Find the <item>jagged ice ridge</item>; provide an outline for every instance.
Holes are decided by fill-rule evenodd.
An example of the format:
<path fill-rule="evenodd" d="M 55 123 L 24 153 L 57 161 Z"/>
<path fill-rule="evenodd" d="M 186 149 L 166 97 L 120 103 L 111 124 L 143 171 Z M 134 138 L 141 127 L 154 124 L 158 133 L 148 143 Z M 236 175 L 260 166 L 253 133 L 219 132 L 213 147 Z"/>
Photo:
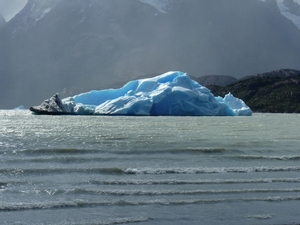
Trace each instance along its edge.
<path fill-rule="evenodd" d="M 210 90 L 190 78 L 188 74 L 176 71 L 177 72 L 168 72 L 158 76 L 151 78 L 135 80 L 129 82 L 119 89 L 95 90 L 70 97 L 65 98 L 61 100 L 58 94 L 45 101 L 39 106 L 31 107 L 30 110 L 38 114 L 64 114 L 87 115 L 129 115 L 152 116 L 252 116 L 252 111 L 241 99 L 235 98 L 231 93 L 227 94 L 224 98 L 220 97 L 214 97 Z"/>

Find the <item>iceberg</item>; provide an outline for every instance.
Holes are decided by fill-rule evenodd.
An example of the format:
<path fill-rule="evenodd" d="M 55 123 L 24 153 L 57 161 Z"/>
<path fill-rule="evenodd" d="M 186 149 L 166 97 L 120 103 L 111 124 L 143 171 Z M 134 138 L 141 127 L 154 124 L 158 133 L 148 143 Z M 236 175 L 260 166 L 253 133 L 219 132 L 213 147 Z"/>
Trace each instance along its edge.
<path fill-rule="evenodd" d="M 19 106 L 13 109 L 14 110 L 25 110 L 25 107 L 22 105 Z"/>
<path fill-rule="evenodd" d="M 40 106 L 29 107 L 31 111 L 37 114 L 42 114 L 65 115 L 69 114 L 74 115 L 124 115 L 147 116 L 251 116 L 253 111 L 245 104 L 243 100 L 236 98 L 230 93 L 223 98 L 219 96 L 215 97 L 210 90 L 191 79 L 187 73 L 176 71 L 171 71 L 152 78 L 134 80 L 129 82 L 122 87 L 118 89 L 95 90 L 62 99 L 56 94 L 49 99 L 45 100 Z"/>

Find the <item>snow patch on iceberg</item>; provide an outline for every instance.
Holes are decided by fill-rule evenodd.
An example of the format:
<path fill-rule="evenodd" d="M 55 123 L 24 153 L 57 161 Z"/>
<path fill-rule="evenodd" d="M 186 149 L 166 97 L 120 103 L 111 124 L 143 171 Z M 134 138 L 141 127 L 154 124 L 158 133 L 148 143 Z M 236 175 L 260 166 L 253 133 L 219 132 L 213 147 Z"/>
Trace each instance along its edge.
<path fill-rule="evenodd" d="M 42 114 L 54 114 L 57 110 L 57 114 L 97 115 L 129 115 L 152 116 L 248 116 L 252 115 L 251 109 L 241 100 L 229 94 L 224 97 L 214 97 L 210 90 L 193 80 L 186 73 L 175 71 L 177 72 L 170 72 L 151 78 L 130 81 L 121 88 L 117 89 L 95 90 L 70 97 L 60 100 L 59 96 L 55 95 L 40 106 L 36 107 L 31 107 L 31 111 Z"/>

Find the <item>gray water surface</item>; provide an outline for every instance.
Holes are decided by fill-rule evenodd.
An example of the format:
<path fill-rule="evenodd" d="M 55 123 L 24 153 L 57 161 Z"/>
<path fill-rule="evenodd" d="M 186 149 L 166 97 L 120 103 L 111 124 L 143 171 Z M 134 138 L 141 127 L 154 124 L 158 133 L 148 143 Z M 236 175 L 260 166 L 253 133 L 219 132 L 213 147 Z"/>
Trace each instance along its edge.
<path fill-rule="evenodd" d="M 300 224 L 300 137 L 299 133 L 300 114 L 255 114 L 251 117 L 146 117 L 104 116 L 36 116 L 27 111 L 15 111 L 1 110 L 0 115 L 0 217 L 3 224 L 130 224 L 293 224 Z"/>

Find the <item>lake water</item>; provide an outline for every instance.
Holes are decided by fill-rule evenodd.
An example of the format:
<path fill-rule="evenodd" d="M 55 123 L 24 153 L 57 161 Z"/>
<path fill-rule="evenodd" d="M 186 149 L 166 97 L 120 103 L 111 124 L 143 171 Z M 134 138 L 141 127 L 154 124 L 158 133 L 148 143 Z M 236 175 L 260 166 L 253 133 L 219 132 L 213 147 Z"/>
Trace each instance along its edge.
<path fill-rule="evenodd" d="M 27 111 L 15 111 L 1 110 L 0 115 L 0 218 L 2 224 L 28 224 L 32 225 L 55 224 L 63 225 L 76 224 L 80 225 L 103 224 L 139 224 L 143 225 L 164 224 L 245 224 L 300 224 L 300 114 L 255 114 L 251 117 L 150 117 L 102 116 L 36 116 Z"/>

